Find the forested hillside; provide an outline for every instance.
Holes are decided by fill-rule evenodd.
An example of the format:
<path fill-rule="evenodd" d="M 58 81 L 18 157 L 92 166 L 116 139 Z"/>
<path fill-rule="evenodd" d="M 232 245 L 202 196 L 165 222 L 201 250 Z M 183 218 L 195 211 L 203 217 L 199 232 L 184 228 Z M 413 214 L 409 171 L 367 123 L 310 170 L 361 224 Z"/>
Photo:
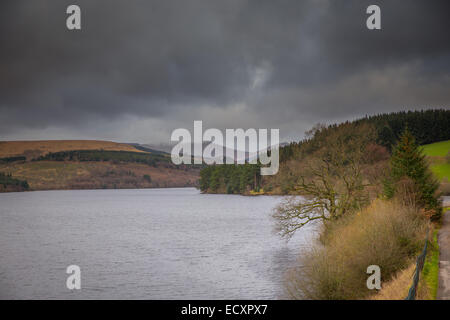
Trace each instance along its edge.
<path fill-rule="evenodd" d="M 376 174 L 381 175 L 392 148 L 407 126 L 419 145 L 427 144 L 450 139 L 450 110 L 439 109 L 435 110 L 397 112 L 366 117 L 356 120 L 327 126 L 318 124 L 306 133 L 306 138 L 298 142 L 294 142 L 280 148 L 280 169 L 277 175 L 260 177 L 259 174 L 258 165 L 216 165 L 205 168 L 201 171 L 200 187 L 203 192 L 224 193 L 248 193 L 252 190 L 259 191 L 260 187 L 266 193 L 284 194 L 295 193 L 294 187 L 298 178 L 298 174 L 302 169 L 303 162 L 313 159 L 316 153 L 330 147 L 336 137 L 344 139 L 351 139 L 356 135 L 366 135 L 365 150 L 367 154 L 366 165 L 367 175 Z"/>

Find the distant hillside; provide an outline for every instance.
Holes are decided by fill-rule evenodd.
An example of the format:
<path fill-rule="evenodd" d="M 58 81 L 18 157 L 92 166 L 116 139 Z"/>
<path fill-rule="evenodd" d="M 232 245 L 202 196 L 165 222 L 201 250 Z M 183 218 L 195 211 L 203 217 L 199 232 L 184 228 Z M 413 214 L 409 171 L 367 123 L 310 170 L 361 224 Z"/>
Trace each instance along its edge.
<path fill-rule="evenodd" d="M 189 169 L 176 166 L 164 165 L 156 167 L 141 163 L 102 161 L 87 161 L 83 162 L 73 161 L 45 161 L 19 162 L 11 163 L 7 165 L 0 165 L 0 172 L 7 174 L 11 174 L 12 178 L 27 182 L 30 190 L 50 190 L 73 189 L 106 189 L 139 188 L 189 187 L 196 186 L 199 169 Z M 22 191 L 20 190 L 10 190 L 13 191 Z"/>
<path fill-rule="evenodd" d="M 146 152 L 157 154 L 167 154 L 169 153 L 161 150 L 159 150 L 149 147 L 146 145 L 135 143 L 128 143 L 128 145 L 130 145 L 134 147 L 139 150 Z"/>
<path fill-rule="evenodd" d="M 145 152 L 129 145 L 110 142 L 73 140 L 71 141 L 34 141 L 6 142 L 0 143 L 0 171 L 0 192 L 34 190 L 85 189 L 146 188 L 179 187 L 196 186 L 198 181 L 200 166 L 181 165 L 177 166 L 172 163 L 168 154 L 160 152 Z"/>
<path fill-rule="evenodd" d="M 418 145 L 423 145 L 450 139 L 450 110 L 439 109 L 435 110 L 396 112 L 366 117 L 353 121 L 347 121 L 343 123 L 333 124 L 328 126 L 317 124 L 307 133 L 309 137 L 299 142 L 294 142 L 284 147 L 280 148 L 280 157 L 282 162 L 294 158 L 298 158 L 312 153 L 322 147 L 322 142 L 337 131 L 346 126 L 355 127 L 364 124 L 368 124 L 374 128 L 376 132 L 373 142 L 381 146 L 385 147 L 390 151 L 397 141 L 401 134 L 407 126 L 409 130 L 414 136 Z"/>
<path fill-rule="evenodd" d="M 29 159 L 44 155 L 50 152 L 57 152 L 75 150 L 94 150 L 117 151 L 145 152 L 127 144 L 107 141 L 89 140 L 43 140 L 39 141 L 0 141 L 0 158 L 19 156 L 24 156 Z"/>

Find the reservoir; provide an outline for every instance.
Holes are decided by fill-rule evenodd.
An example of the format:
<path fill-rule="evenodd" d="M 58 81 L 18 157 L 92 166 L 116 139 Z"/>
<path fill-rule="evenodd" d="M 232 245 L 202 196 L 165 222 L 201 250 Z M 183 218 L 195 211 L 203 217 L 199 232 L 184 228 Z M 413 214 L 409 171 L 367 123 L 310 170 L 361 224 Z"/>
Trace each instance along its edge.
<path fill-rule="evenodd" d="M 272 210 L 283 198 L 275 196 L 248 197 L 237 195 L 224 195 L 202 194 L 194 188 L 152 189 L 43 191 L 0 194 L 0 299 L 271 299 L 286 298 L 283 285 L 283 277 L 286 270 L 296 264 L 301 251 L 306 248 L 314 233 L 312 227 L 306 227 L 287 242 L 274 233 L 274 221 L 271 216 Z M 81 270 L 81 290 L 69 290 L 66 286 L 66 268 L 70 265 L 78 265 Z"/>

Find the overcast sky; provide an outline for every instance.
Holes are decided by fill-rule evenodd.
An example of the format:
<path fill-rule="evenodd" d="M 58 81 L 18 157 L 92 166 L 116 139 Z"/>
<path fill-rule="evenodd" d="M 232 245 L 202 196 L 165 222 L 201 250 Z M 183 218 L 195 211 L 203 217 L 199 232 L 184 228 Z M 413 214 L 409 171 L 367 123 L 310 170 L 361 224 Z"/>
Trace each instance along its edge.
<path fill-rule="evenodd" d="M 38 0 L 0 0 L 0 140 L 57 139 L 103 139 L 123 142 L 168 143 L 173 128 L 193 129 L 193 120 L 203 120 L 203 128 L 279 128 L 281 141 L 298 140 L 315 122 L 332 123 L 371 114 L 410 109 L 450 108 L 450 0 L 412 1 L 314 0 L 306 1 L 184 0 L 180 1 L 108 0 Z M 69 31 L 66 27 L 66 9 L 69 4 L 78 4 L 82 11 L 82 31 Z M 366 28 L 366 7 L 377 3 L 381 8 L 382 30 L 371 31 Z"/>

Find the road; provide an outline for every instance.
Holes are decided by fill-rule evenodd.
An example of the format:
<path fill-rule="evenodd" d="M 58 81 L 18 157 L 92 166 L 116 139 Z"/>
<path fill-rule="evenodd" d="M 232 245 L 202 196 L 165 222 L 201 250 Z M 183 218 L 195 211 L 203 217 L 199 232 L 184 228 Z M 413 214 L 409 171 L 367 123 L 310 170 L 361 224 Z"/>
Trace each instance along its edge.
<path fill-rule="evenodd" d="M 440 249 L 440 260 L 439 267 L 440 265 L 439 276 L 439 285 L 437 295 L 437 299 L 442 300 L 450 300 L 450 209 L 444 214 L 442 227 L 439 231 L 438 238 Z M 443 207 L 450 205 L 450 201 L 447 200 Z"/>

